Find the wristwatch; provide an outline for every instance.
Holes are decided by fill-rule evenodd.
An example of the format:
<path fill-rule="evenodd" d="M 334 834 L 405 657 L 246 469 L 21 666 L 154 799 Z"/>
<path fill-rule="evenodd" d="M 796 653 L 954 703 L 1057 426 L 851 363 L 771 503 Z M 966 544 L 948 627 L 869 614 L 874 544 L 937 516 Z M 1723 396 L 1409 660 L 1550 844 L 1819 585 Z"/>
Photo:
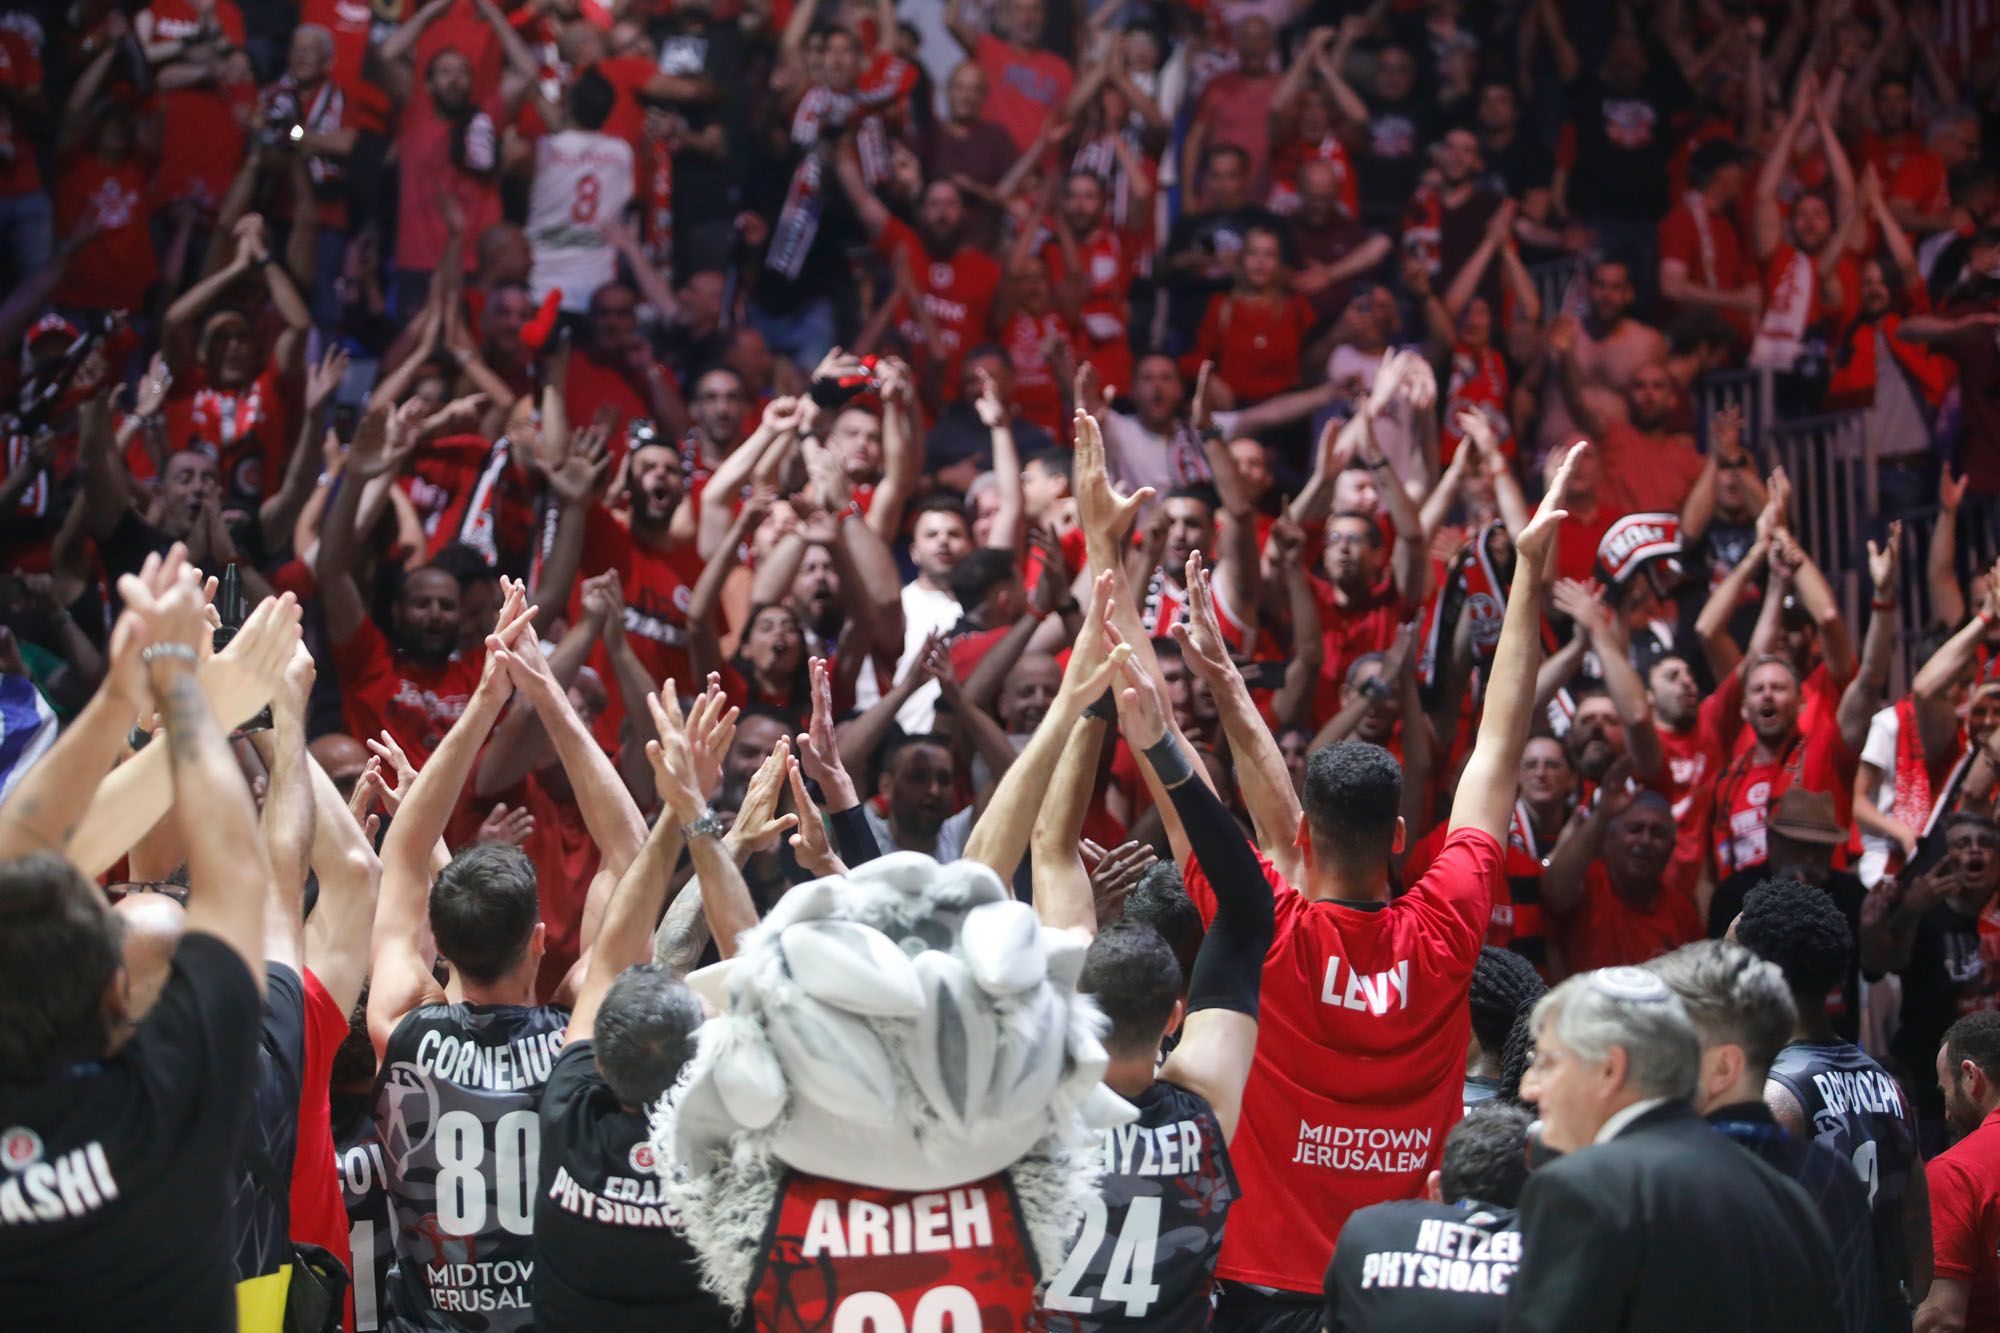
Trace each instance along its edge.
<path fill-rule="evenodd" d="M 720 836 L 726 831 L 726 825 L 722 818 L 711 806 L 693 821 L 682 826 L 682 831 L 685 842 L 691 843 L 698 838 L 711 835 Z"/>

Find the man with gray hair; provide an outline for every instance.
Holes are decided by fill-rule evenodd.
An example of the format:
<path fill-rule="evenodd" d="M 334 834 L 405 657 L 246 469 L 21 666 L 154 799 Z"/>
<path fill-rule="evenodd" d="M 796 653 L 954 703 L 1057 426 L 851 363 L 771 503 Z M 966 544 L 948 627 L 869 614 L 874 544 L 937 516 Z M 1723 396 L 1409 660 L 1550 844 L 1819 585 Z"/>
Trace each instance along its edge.
<path fill-rule="evenodd" d="M 1701 1040 L 1685 1006 L 1657 976 L 1637 968 L 1611 968 L 1573 976 L 1538 1002 L 1531 1016 L 1538 1049 L 1521 1093 L 1540 1107 L 1544 1144 L 1566 1155 L 1532 1172 L 1521 1196 L 1522 1265 L 1510 1286 L 1505 1324 L 1507 1330 L 1751 1328 L 1839 1329 L 1828 1232 L 1803 1190 L 1703 1124 L 1689 1104 L 1702 1082 Z"/>
<path fill-rule="evenodd" d="M 1795 1137 L 1780 1127 L 1762 1098 L 1769 1068 L 1790 1039 L 1797 1013 L 1782 970 L 1736 943 L 1704 940 L 1683 947 L 1646 965 L 1679 997 L 1694 1024 L 1700 1043 L 1700 1069 L 1693 1106 L 1710 1124 L 1799 1185 L 1813 1201 L 1832 1238 L 1843 1325 L 1852 1331 L 1891 1325 L 1883 1323 L 1869 1201 L 1850 1162 L 1811 1138 Z M 1909 1310 L 1898 1295 L 1901 1318 L 1907 1320 Z"/>

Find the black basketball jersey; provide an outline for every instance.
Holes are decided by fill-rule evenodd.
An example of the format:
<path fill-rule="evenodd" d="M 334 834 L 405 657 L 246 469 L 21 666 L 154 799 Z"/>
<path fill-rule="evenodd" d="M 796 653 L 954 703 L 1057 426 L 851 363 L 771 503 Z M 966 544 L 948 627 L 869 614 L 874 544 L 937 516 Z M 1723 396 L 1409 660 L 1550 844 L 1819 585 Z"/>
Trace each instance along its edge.
<path fill-rule="evenodd" d="M 1401 1200 L 1365 1207 L 1351 1214 L 1341 1233 L 1325 1279 L 1325 1327 L 1332 1333 L 1420 1329 L 1430 1333 L 1469 1333 L 1500 1328 L 1505 1296 L 1522 1257 L 1517 1212 L 1466 1201 L 1450 1204 L 1421 1200 Z"/>
<path fill-rule="evenodd" d="M 394 1214 L 389 1205 L 387 1162 L 374 1118 L 371 1097 L 334 1093 L 332 1102 L 335 1157 L 349 1227 L 355 1333 L 372 1333 L 381 1327 L 383 1295 L 394 1260 Z"/>
<path fill-rule="evenodd" d="M 389 1170 L 389 1193 L 394 1215 L 396 1266 L 386 1289 L 385 1330 L 480 1330 L 484 1333 L 511 1333 L 532 1328 L 532 1228 L 539 1173 L 540 1123 L 536 1104 L 562 1046 L 568 1012 L 551 1006 L 429 1005 L 407 1014 L 388 1041 L 378 1082 L 376 1120 Z"/>
<path fill-rule="evenodd" d="M 1917 1150 L 1915 1117 L 1900 1086 L 1876 1061 L 1852 1044 L 1795 1042 L 1782 1049 L 1768 1075 L 1798 1101 L 1817 1141 L 1851 1162 L 1868 1196 L 1878 1257 L 1885 1279 L 1883 1298 L 1894 1297 L 1894 1282 L 1907 1279 L 1907 1252 L 1902 1230 L 1902 1211 L 1913 1171 L 1922 1169 Z"/>
<path fill-rule="evenodd" d="M 1140 1113 L 1135 1123 L 1102 1131 L 1100 1138 L 1104 1173 L 1097 1194 L 1088 1201 L 1083 1225 L 1070 1251 L 1042 1292 L 1038 1326 L 1056 1332 L 1144 1328 L 1162 1333 L 1186 1333 L 1211 1326 L 1214 1278 L 1227 1212 L 1239 1193 L 1221 1128 L 1208 1102 L 1197 1094 L 1163 1081 L 1130 1100 Z"/>

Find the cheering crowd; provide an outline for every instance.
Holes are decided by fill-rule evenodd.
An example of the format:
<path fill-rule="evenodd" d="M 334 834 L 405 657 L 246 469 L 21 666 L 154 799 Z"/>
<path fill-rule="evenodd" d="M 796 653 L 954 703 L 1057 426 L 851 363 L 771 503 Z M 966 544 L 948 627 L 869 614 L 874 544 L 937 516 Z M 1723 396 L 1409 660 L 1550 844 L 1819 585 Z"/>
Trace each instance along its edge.
<path fill-rule="evenodd" d="M 1091 940 L 1079 985 L 1105 1014 L 1106 1086 L 1139 1109 L 1138 1129 L 1106 1130 L 1099 1194 L 1063 1258 L 985 1308 L 990 1329 L 2000 1328 L 2000 191 L 2000 12 L 1968 1 L 941 0 L 0 1 L 0 1324 L 30 1328 L 505 1329 L 953 1327 L 910 1275 L 853 1278 L 888 1304 L 813 1312 L 703 1285 L 647 1127 L 721 1002 L 686 985 L 797 886 L 902 852 L 989 866 L 1048 927 Z"/>

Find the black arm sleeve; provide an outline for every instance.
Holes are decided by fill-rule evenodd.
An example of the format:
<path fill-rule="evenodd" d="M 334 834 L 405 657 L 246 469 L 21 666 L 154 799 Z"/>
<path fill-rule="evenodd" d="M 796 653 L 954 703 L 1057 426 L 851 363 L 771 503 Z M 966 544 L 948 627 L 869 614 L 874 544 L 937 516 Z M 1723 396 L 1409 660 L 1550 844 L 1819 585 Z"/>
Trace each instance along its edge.
<path fill-rule="evenodd" d="M 1197 954 L 1191 974 L 1187 1008 L 1190 1013 L 1205 1008 L 1223 1008 L 1257 1017 L 1263 964 L 1274 934 L 1274 898 L 1255 854 L 1237 822 L 1203 781 L 1196 776 L 1167 791 L 1182 823 L 1194 854 L 1213 888 L 1218 908 Z"/>
<path fill-rule="evenodd" d="M 831 825 L 837 851 L 842 861 L 851 868 L 877 858 L 882 854 L 867 820 L 863 806 L 858 804 L 845 810 L 827 813 L 827 818 Z"/>

